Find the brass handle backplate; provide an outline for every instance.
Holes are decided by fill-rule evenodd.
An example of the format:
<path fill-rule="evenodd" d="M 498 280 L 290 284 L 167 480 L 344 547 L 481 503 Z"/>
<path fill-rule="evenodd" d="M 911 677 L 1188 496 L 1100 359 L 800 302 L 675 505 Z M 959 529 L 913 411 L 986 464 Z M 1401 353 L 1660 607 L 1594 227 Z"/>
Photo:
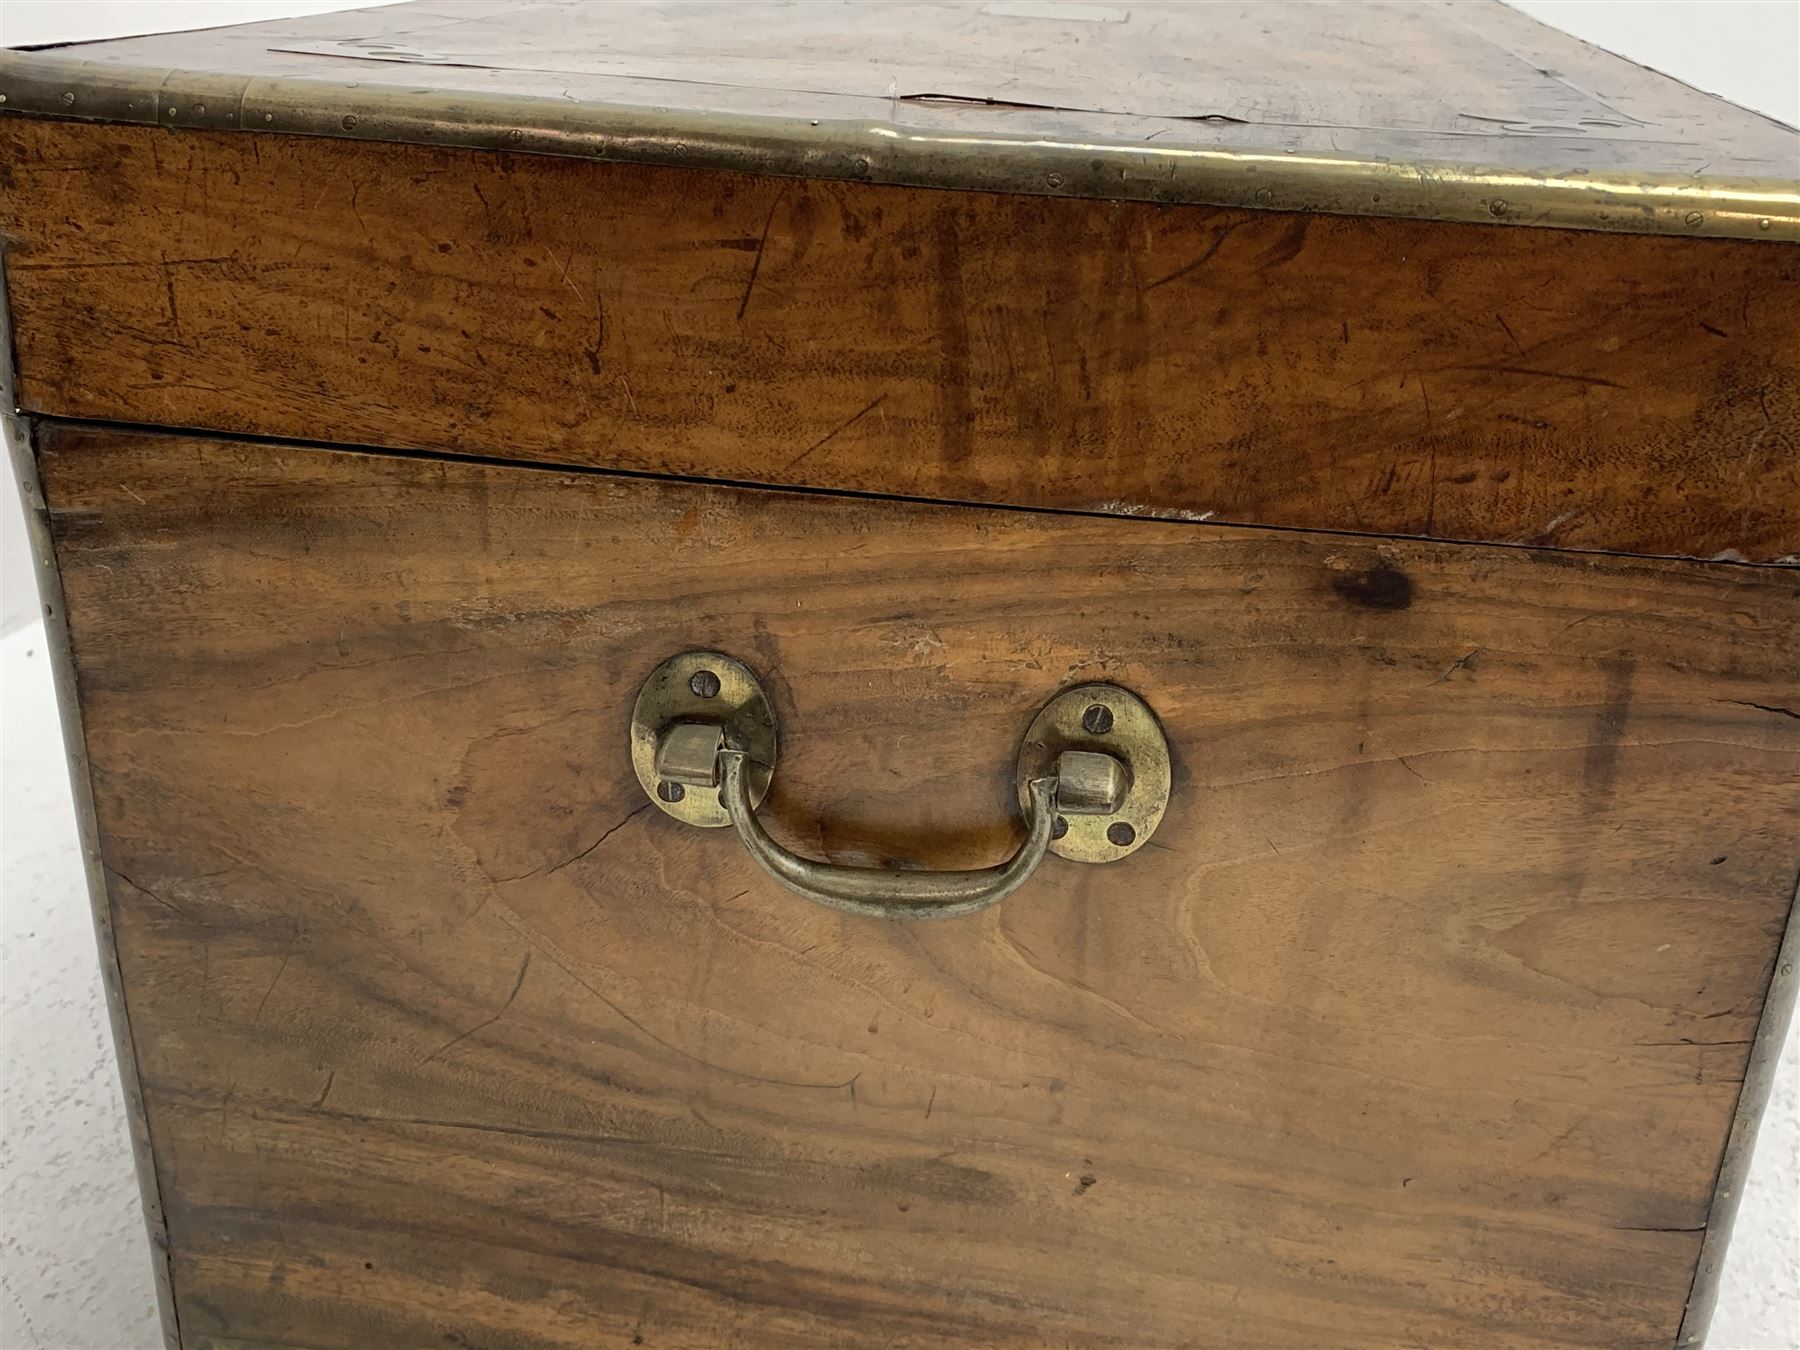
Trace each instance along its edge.
<path fill-rule="evenodd" d="M 712 828 L 731 826 L 758 865 L 783 886 L 815 902 L 852 913 L 884 918 L 941 918 L 970 914 L 998 902 L 1026 881 L 1049 852 L 1080 862 L 1105 862 L 1124 857 L 1148 841 L 1165 811 L 1170 787 L 1168 743 L 1155 716 L 1137 695 L 1112 684 L 1088 684 L 1062 691 L 1037 714 L 1023 738 L 1015 770 L 1026 838 L 1011 858 L 990 868 L 940 871 L 845 866 L 802 858 L 773 841 L 756 815 L 776 764 L 776 726 L 772 708 L 756 676 L 744 664 L 716 652 L 687 652 L 667 660 L 652 673 L 639 692 L 631 725 L 631 762 L 646 793 L 662 811 L 686 823 Z"/>

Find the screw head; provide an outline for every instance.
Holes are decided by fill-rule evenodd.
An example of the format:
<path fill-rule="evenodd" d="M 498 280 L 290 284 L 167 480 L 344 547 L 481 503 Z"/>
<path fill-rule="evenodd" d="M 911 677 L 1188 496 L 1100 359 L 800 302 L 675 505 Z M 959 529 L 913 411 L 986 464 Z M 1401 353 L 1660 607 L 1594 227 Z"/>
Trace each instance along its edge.
<path fill-rule="evenodd" d="M 710 670 L 699 670 L 692 675 L 689 682 L 690 689 L 698 698 L 711 699 L 720 692 L 721 682 L 716 673 Z"/>
<path fill-rule="evenodd" d="M 685 789 L 682 784 L 665 780 L 658 783 L 656 791 L 659 799 L 667 803 L 674 803 L 682 801 L 685 796 Z"/>
<path fill-rule="evenodd" d="M 1062 839 L 1068 832 L 1068 822 L 1063 816 L 1057 816 L 1053 823 L 1051 834 L 1053 839 Z"/>
<path fill-rule="evenodd" d="M 1113 729 L 1114 717 L 1111 709 L 1102 703 L 1088 706 L 1083 715 L 1082 724 L 1087 732 L 1094 735 L 1105 735 Z"/>
<path fill-rule="evenodd" d="M 1107 830 L 1107 839 L 1116 846 L 1125 847 L 1133 843 L 1136 838 L 1136 830 L 1128 822 L 1118 821 L 1110 825 Z"/>

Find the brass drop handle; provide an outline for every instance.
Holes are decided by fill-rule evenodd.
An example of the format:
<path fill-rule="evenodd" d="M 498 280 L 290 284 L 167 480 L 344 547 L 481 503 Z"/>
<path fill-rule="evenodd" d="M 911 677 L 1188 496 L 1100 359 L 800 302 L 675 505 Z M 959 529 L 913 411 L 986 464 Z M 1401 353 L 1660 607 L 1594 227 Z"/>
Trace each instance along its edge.
<path fill-rule="evenodd" d="M 1040 712 L 1025 735 L 1018 762 L 1019 795 L 1026 828 L 1024 841 L 1009 859 L 989 868 L 941 871 L 849 866 L 806 859 L 784 848 L 770 836 L 755 812 L 774 770 L 774 718 L 760 684 L 742 664 L 716 653 L 689 652 L 663 663 L 641 689 L 632 723 L 632 759 L 644 789 L 665 813 L 699 826 L 731 826 L 755 862 L 780 885 L 814 902 L 858 915 L 881 918 L 949 918 L 975 913 L 1010 895 L 1030 877 L 1049 852 L 1086 863 L 1109 861 L 1132 852 L 1150 836 L 1167 805 L 1169 753 L 1159 724 L 1141 700 L 1114 685 L 1087 685 L 1062 693 Z"/>
<path fill-rule="evenodd" d="M 974 913 L 1004 899 L 1028 879 L 1047 854 L 1056 817 L 1054 779 L 1036 779 L 1031 784 L 1026 839 L 1007 862 L 979 870 L 922 871 L 838 865 L 805 859 L 781 847 L 769 836 L 750 805 L 743 753 L 728 751 L 723 754 L 723 804 L 746 850 L 766 873 L 790 891 L 829 907 L 871 917 L 946 918 Z"/>

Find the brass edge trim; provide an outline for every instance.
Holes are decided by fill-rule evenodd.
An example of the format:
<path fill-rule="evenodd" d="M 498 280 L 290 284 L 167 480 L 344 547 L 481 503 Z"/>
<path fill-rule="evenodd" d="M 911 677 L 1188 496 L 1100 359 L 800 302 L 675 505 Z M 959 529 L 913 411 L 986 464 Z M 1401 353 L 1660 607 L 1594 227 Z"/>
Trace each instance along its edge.
<path fill-rule="evenodd" d="M 298 78 L 259 78 L 72 60 L 36 52 L 0 51 L 0 107 L 13 112 L 202 130 L 243 130 L 479 149 L 929 188 L 1638 233 L 1800 242 L 1800 180 L 1571 173 L 1539 175 L 1497 168 L 1220 149 L 1176 148 L 1101 138 L 1063 140 L 1000 133 L 969 135 L 864 121 L 692 113 L 647 107 L 496 94 L 462 94 L 448 102 L 443 91 Z"/>
<path fill-rule="evenodd" d="M 1679 1350 L 1703 1345 L 1717 1300 L 1730 1234 L 1745 1186 L 1762 1117 L 1770 1095 L 1800 986 L 1800 888 L 1797 884 L 1746 1067 L 1745 1075 L 1718 1171 L 1693 1281 L 1675 1343 Z"/>
<path fill-rule="evenodd" d="M 167 1224 L 148 1126 L 111 915 L 110 898 L 99 845 L 99 834 L 65 604 L 45 497 L 39 480 L 31 419 L 12 412 L 10 320 L 5 288 L 4 247 L 0 247 L 0 367 L 8 381 L 0 423 L 24 506 L 27 546 L 31 549 L 39 597 L 44 609 L 46 637 L 99 955 L 100 968 L 150 1252 L 161 1329 L 166 1350 L 180 1350 L 181 1344 L 173 1292 Z"/>
<path fill-rule="evenodd" d="M 7 236 L 0 234 L 0 415 L 9 417 L 22 411 L 17 394 L 17 378 L 14 355 L 15 349 L 6 279 L 5 258 L 10 241 Z M 25 508 L 28 519 L 32 510 L 28 501 Z"/>

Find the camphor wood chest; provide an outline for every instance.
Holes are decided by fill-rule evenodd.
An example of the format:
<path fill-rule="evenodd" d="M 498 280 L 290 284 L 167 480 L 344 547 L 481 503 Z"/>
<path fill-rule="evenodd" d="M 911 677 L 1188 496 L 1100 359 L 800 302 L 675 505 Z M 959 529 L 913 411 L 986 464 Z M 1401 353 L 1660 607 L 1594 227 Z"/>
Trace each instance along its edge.
<path fill-rule="evenodd" d="M 1642 1347 L 1699 1344 L 1795 973 L 1789 918 L 1800 861 L 1800 196 L 1796 133 L 1489 6 L 576 6 L 433 3 L 0 57 L 0 176 L 12 438 L 38 544 L 168 1342 L 185 1347 Z"/>

